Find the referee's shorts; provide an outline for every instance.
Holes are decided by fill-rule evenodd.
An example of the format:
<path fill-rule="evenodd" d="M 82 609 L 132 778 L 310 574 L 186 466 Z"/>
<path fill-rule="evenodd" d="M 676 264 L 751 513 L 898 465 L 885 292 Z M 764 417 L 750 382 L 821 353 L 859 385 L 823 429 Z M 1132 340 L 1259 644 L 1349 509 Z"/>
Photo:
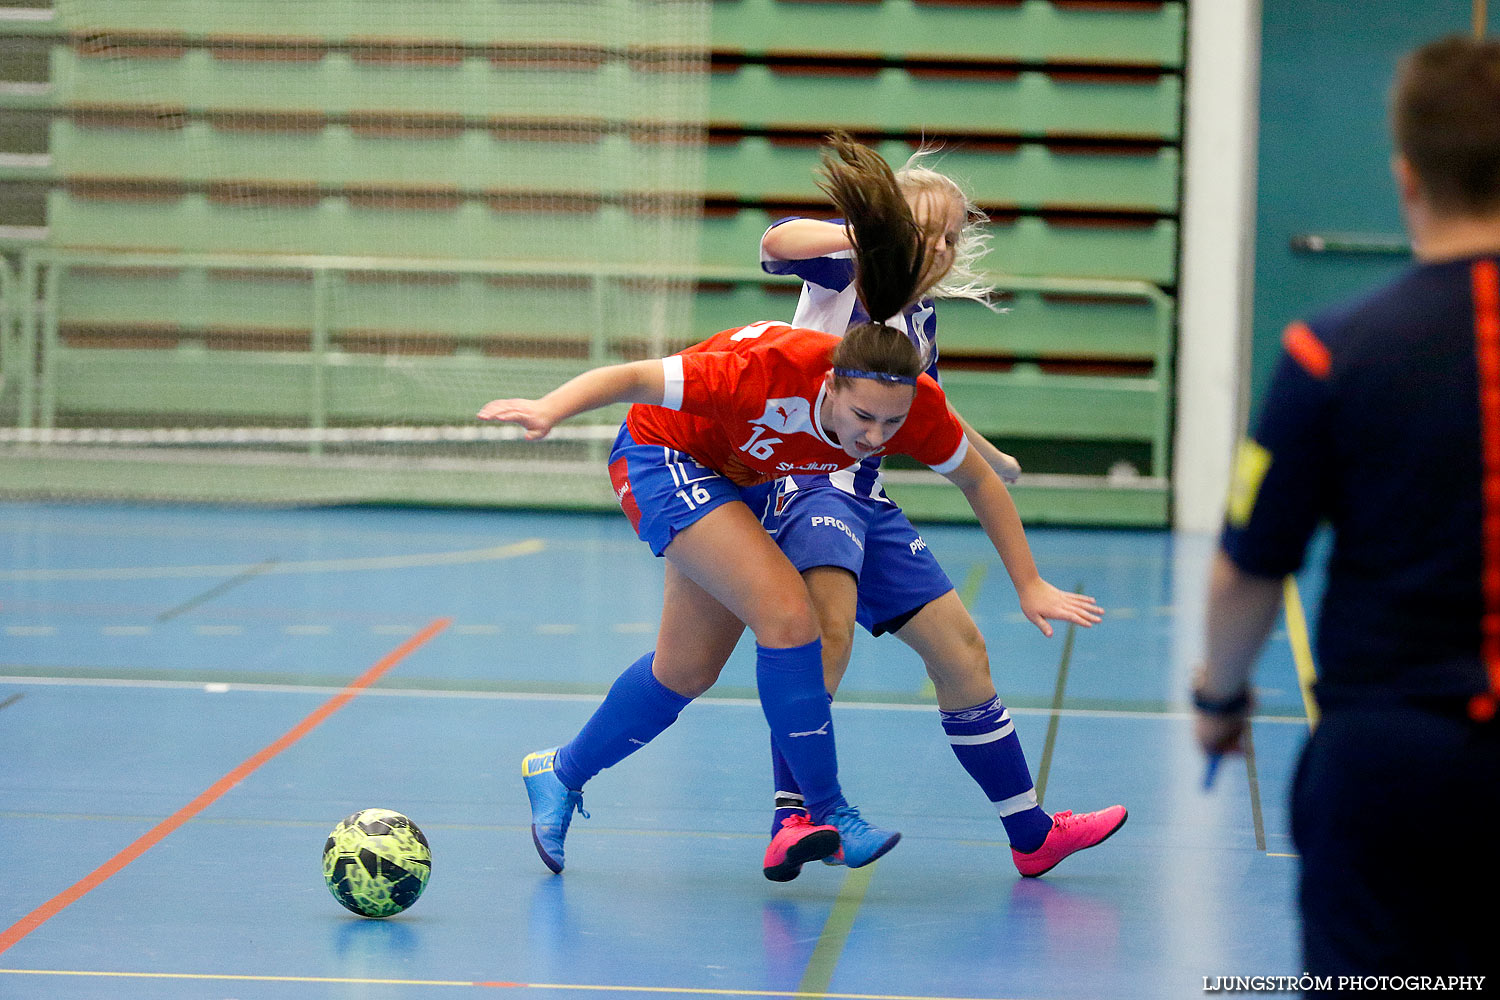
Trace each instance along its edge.
<path fill-rule="evenodd" d="M 1497 908 L 1500 904 L 1500 724 L 1477 724 L 1467 719 L 1461 699 L 1447 703 L 1390 703 L 1347 705 L 1327 709 L 1301 756 L 1292 793 L 1292 829 L 1303 864 L 1300 885 L 1305 972 L 1315 975 L 1467 975 L 1500 973 Z"/>

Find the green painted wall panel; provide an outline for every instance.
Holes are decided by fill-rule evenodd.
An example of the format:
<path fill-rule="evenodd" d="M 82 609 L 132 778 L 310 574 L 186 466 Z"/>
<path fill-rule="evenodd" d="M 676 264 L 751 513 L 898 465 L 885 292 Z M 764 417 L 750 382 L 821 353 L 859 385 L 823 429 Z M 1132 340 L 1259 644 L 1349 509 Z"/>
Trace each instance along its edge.
<path fill-rule="evenodd" d="M 984 263 L 988 270 L 1000 274 L 1092 278 L 1125 278 L 1169 285 L 1176 279 L 1177 227 L 1174 220 L 1161 220 L 1138 225 L 1106 226 L 1056 224 L 1035 216 L 1024 216 L 1012 221 L 991 225 L 991 250 Z M 710 216 L 703 221 L 701 257 L 706 264 L 758 268 L 759 239 L 774 218 L 761 211 L 750 209 L 728 215 Z"/>
<path fill-rule="evenodd" d="M 779 73 L 764 65 L 748 64 L 711 76 L 709 120 L 770 128 L 825 128 L 837 125 L 852 129 L 969 131 L 1031 135 L 1095 135 L 1176 138 L 1182 84 L 1176 76 L 1164 76 L 1150 83 L 1066 82 L 1040 72 L 1024 71 L 1012 77 L 978 78 L 918 76 L 897 68 L 882 69 L 870 75 L 824 76 Z"/>
<path fill-rule="evenodd" d="M 59 415 L 122 413 L 207 416 L 251 424 L 258 420 L 288 420 L 305 427 L 321 393 L 328 420 L 365 421 L 471 423 L 478 408 L 492 398 L 539 396 L 589 366 L 585 361 L 541 358 L 425 357 L 396 358 L 331 352 L 320 369 L 314 354 L 286 352 L 218 351 L 183 348 L 172 350 L 60 349 L 50 360 Z M 586 422 L 608 422 L 610 415 L 596 415 Z"/>
<path fill-rule="evenodd" d="M 1004 311 L 996 313 L 973 301 L 953 300 L 942 303 L 939 315 L 939 342 L 946 355 L 990 355 L 1044 358 L 1155 359 L 1163 344 L 1162 324 L 1172 320 L 1159 312 L 1163 307 L 1144 299 L 1079 296 L 1063 297 L 1023 292 L 999 302 Z"/>
<path fill-rule="evenodd" d="M 981 433 L 988 436 L 1023 435 L 1046 437 L 1151 441 L 1156 437 L 1161 404 L 1159 383 L 1153 378 L 1068 376 L 1021 371 L 1000 372 L 950 371 L 943 373 L 944 387 L 955 408 Z"/>
<path fill-rule="evenodd" d="M 1071 8 L 1041 0 L 1026 0 L 1015 5 L 969 8 L 894 0 L 865 4 L 807 4 L 770 0 L 721 0 L 714 5 L 712 25 L 714 48 L 758 53 L 779 52 L 880 54 L 892 57 L 952 59 L 1010 59 L 1020 61 L 1090 61 L 1180 66 L 1183 58 L 1184 4 L 1172 2 L 1138 8 Z"/>
<path fill-rule="evenodd" d="M 611 62 L 585 70 L 504 70 L 481 58 L 468 58 L 456 67 L 361 65 L 339 51 L 308 63 L 222 60 L 198 48 L 173 58 L 105 59 L 57 49 L 54 59 L 54 99 L 60 104 L 132 104 L 223 111 L 269 108 L 308 113 L 378 112 L 441 113 L 463 108 L 464 114 L 524 119 L 654 120 L 667 111 L 649 102 L 650 77 Z M 823 76 L 777 72 L 764 65 L 749 64 L 712 74 L 709 83 L 709 120 L 756 127 L 772 127 L 968 131 L 1033 135 L 1095 135 L 1176 138 L 1182 82 L 1174 75 L 1151 81 L 1070 81 L 1033 71 L 991 78 L 928 76 L 888 67 L 867 75 Z"/>
<path fill-rule="evenodd" d="M 173 131 L 78 126 L 62 118 L 54 123 L 50 142 L 55 175 L 202 182 L 234 180 L 335 186 L 364 184 L 445 187 L 461 191 L 636 192 L 659 190 L 691 180 L 673 173 L 659 147 L 611 134 L 594 141 L 505 140 L 475 128 L 444 137 L 373 138 L 359 135 L 347 125 L 329 124 L 316 133 L 270 133 L 223 129 L 197 120 Z M 980 203 L 987 206 L 1112 210 L 1175 211 L 1178 180 L 1178 154 L 1172 147 L 1132 155 L 1066 152 L 1031 143 L 1009 151 L 971 153 L 960 147 L 945 150 L 927 163 L 955 178 Z M 811 146 L 777 144 L 762 136 L 748 136 L 707 146 L 705 190 L 715 196 L 751 200 L 823 200 L 815 181 L 817 150 Z M 915 147 L 901 142 L 886 142 L 878 147 L 894 167 L 904 163 Z M 610 168 L 625 161 L 634 164 L 629 172 Z"/>
<path fill-rule="evenodd" d="M 944 149 L 924 163 L 954 178 L 980 205 L 1028 208 L 1079 207 L 1107 210 L 1176 211 L 1179 158 L 1173 147 L 1132 155 L 1054 151 L 1041 144 L 1026 144 L 1010 150 L 971 152 L 960 146 Z M 810 146 L 778 144 L 765 137 L 748 136 L 732 142 L 710 144 L 707 151 L 707 189 L 710 193 L 752 199 L 824 199 L 815 182 L 817 150 Z M 901 167 L 916 148 L 904 142 L 884 142 L 876 147 L 893 167 Z"/>
<path fill-rule="evenodd" d="M 76 1 L 60 5 L 59 19 L 70 30 L 114 29 L 120 31 L 300 37 L 312 42 L 379 38 L 448 40 L 456 44 L 511 44 L 537 42 L 608 44 L 643 20 L 641 6 L 631 0 L 555 0 L 549 3 L 510 4 L 505 0 L 432 0 L 411 4 L 357 0 L 309 2 L 302 0 L 197 0 L 185 4 L 180 0 L 96 0 L 87 4 Z"/>
<path fill-rule="evenodd" d="M 329 185 L 385 185 L 479 191 L 527 190 L 557 192 L 649 191 L 673 177 L 657 147 L 612 134 L 593 141 L 508 140 L 476 128 L 450 135 L 381 137 L 363 136 L 346 124 L 329 124 L 312 133 L 224 129 L 196 120 L 174 131 L 76 125 L 65 118 L 53 122 L 50 145 L 57 175 L 203 182 L 231 180 Z M 631 160 L 636 166 L 627 173 L 611 167 Z"/>

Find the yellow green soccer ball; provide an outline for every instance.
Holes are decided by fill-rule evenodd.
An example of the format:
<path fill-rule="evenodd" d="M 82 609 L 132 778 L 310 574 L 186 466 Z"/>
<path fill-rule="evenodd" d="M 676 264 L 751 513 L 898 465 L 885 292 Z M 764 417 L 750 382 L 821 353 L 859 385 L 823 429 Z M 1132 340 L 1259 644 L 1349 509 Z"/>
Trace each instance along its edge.
<path fill-rule="evenodd" d="M 323 872 L 326 884 L 336 900 L 348 910 L 365 917 L 382 918 L 399 913 L 413 905 L 425 889 L 430 874 L 431 860 L 429 845 L 423 833 L 405 815 L 389 810 L 373 808 L 362 810 L 342 820 L 333 830 L 326 841 L 323 858 Z"/>

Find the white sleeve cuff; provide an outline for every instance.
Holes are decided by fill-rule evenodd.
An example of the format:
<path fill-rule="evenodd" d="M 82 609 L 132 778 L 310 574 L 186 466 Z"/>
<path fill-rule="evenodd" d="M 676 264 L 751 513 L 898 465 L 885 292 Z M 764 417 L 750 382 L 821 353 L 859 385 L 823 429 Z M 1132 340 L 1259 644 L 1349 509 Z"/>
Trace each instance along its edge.
<path fill-rule="evenodd" d="M 954 470 L 962 463 L 969 449 L 969 443 L 966 435 L 960 438 L 959 446 L 951 457 L 941 464 L 930 466 L 934 471 L 940 474 L 945 475 Z"/>
<path fill-rule="evenodd" d="M 665 386 L 662 407 L 680 411 L 683 401 L 685 379 L 683 361 L 681 355 L 674 355 L 662 359 L 664 382 Z"/>

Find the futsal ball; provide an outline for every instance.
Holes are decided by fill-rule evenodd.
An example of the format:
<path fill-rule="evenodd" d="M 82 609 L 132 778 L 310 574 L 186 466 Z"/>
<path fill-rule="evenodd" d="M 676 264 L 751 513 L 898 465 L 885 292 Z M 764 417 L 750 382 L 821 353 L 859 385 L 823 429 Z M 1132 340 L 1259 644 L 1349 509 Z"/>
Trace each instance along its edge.
<path fill-rule="evenodd" d="M 336 900 L 350 911 L 366 917 L 381 918 L 399 913 L 413 905 L 425 889 L 430 873 L 430 849 L 425 836 L 406 816 L 390 810 L 371 808 L 359 811 L 342 820 L 331 832 L 326 842 L 323 857 L 323 872 L 326 884 Z"/>

